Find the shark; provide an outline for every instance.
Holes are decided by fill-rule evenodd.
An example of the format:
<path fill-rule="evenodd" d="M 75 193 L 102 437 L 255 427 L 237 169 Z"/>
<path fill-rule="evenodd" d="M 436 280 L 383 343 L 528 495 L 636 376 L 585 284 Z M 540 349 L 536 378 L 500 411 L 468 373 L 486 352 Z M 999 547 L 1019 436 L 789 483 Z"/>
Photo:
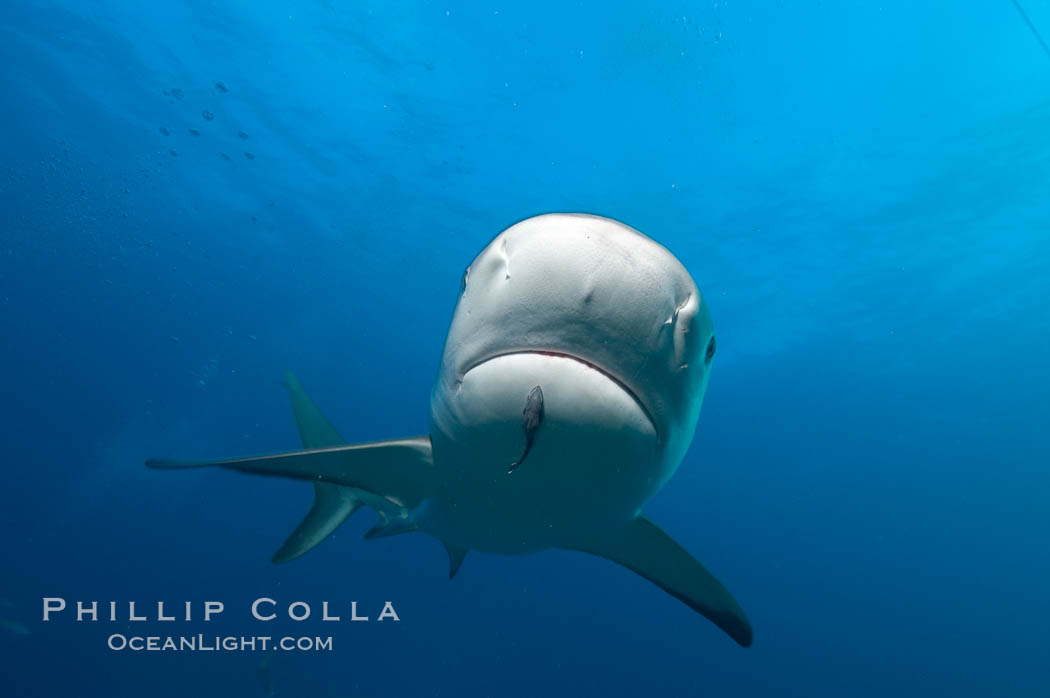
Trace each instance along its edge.
<path fill-rule="evenodd" d="M 496 236 L 465 269 L 430 401 L 428 435 L 348 445 L 290 372 L 285 378 L 303 449 L 289 452 L 220 460 L 148 460 L 145 465 L 159 469 L 212 467 L 313 483 L 314 499 L 308 514 L 272 558 L 285 563 L 313 549 L 361 507 L 372 507 L 378 516 L 366 538 L 421 531 L 440 541 L 448 551 L 450 579 L 456 576 L 468 551 L 522 555 L 553 548 L 584 552 L 612 561 L 644 577 L 715 624 L 741 646 L 750 647 L 754 634 L 745 613 L 723 584 L 675 540 L 642 514 L 642 508 L 676 472 L 693 438 L 712 370 L 716 344 L 710 311 L 690 273 L 668 249 L 624 223 L 590 214 L 550 213 L 519 221 Z"/>

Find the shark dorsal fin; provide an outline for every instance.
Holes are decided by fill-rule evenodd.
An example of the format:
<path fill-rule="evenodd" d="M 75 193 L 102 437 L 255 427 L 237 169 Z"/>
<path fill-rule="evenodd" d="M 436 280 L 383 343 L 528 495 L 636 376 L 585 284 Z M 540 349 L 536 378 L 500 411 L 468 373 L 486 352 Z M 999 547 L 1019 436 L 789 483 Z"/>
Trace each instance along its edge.
<path fill-rule="evenodd" d="M 314 482 L 314 502 L 307 515 L 272 558 L 274 563 L 283 563 L 293 560 L 316 547 L 363 505 L 357 490 L 321 482 Z M 302 446 L 308 449 L 342 445 L 346 443 L 341 436 L 308 395 L 298 378 L 290 371 L 286 371 L 283 382 L 288 391 Z"/>

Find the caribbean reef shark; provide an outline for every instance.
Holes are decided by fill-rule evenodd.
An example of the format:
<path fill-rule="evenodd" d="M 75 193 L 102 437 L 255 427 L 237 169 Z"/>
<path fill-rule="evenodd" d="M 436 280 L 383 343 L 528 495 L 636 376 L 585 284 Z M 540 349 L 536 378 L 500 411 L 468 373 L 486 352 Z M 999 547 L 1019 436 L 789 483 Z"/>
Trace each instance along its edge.
<path fill-rule="evenodd" d="M 310 512 L 273 558 L 276 563 L 291 560 L 315 547 L 363 504 L 376 510 L 379 520 L 366 538 L 420 530 L 443 542 L 450 557 L 450 578 L 455 576 L 468 550 L 520 555 L 553 547 L 581 551 L 612 560 L 648 579 L 707 618 L 745 648 L 752 643 L 752 629 L 741 608 L 722 584 L 681 546 L 639 512 L 678 467 L 692 439 L 711 372 L 716 346 L 710 312 L 690 274 L 668 250 L 630 227 L 609 219 L 584 214 L 548 214 L 521 221 L 498 235 L 466 269 L 430 400 L 430 435 L 351 445 L 346 444 L 291 374 L 286 379 L 303 447 L 301 451 L 217 461 L 147 460 L 150 468 L 189 468 L 210 466 L 313 482 L 316 497 Z"/>

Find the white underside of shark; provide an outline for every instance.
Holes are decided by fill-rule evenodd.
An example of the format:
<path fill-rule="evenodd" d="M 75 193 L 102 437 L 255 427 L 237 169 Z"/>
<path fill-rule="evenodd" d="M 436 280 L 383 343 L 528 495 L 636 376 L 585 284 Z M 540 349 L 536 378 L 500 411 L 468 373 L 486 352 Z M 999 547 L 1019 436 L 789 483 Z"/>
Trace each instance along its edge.
<path fill-rule="evenodd" d="M 524 220 L 498 235 L 466 270 L 431 400 L 430 435 L 347 446 L 290 373 L 286 378 L 304 451 L 220 461 L 147 461 L 153 468 L 218 467 L 309 481 L 315 486 L 315 506 L 274 557 L 275 562 L 291 560 L 316 546 L 362 505 L 374 508 L 380 517 L 369 538 L 419 530 L 442 541 L 450 555 L 450 577 L 456 574 L 468 550 L 516 554 L 551 548 L 573 549 L 605 557 L 644 576 L 715 623 L 741 645 L 750 646 L 753 632 L 742 610 L 722 584 L 678 544 L 639 512 L 676 470 L 692 438 L 710 375 L 715 346 L 710 314 L 691 276 L 670 252 L 632 228 L 609 219 L 579 214 L 549 214 Z"/>

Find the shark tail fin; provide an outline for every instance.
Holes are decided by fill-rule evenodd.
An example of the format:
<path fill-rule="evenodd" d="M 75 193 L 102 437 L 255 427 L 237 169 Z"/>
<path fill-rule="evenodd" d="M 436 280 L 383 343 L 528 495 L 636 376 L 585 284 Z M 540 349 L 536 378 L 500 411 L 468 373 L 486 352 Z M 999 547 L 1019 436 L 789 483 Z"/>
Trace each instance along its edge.
<path fill-rule="evenodd" d="M 156 469 L 178 469 L 218 467 L 246 473 L 337 485 L 362 491 L 368 498 L 367 504 L 378 509 L 413 509 L 420 504 L 433 485 L 432 451 L 429 436 L 327 447 L 267 455 L 215 460 L 189 460 L 149 459 L 145 466 Z"/>
<path fill-rule="evenodd" d="M 283 380 L 288 390 L 304 451 L 231 459 L 190 461 L 151 459 L 146 461 L 147 467 L 158 469 L 178 469 L 208 467 L 220 467 L 247 473 L 282 477 L 312 482 L 315 493 L 314 502 L 308 514 L 272 558 L 275 563 L 289 562 L 314 548 L 363 505 L 372 506 L 385 518 L 395 515 L 402 519 L 422 501 L 432 485 L 432 451 L 429 436 L 424 436 L 351 445 L 347 444 L 310 398 L 296 377 L 289 371 Z"/>
<path fill-rule="evenodd" d="M 324 540 L 363 505 L 360 498 L 354 489 L 314 481 L 314 500 L 310 510 L 305 517 L 272 557 L 272 562 L 279 564 L 291 561 L 310 551 Z"/>
<path fill-rule="evenodd" d="M 750 647 L 753 637 L 752 629 L 743 611 L 723 585 L 687 551 L 648 519 L 639 516 L 623 528 L 610 531 L 608 535 L 590 541 L 574 549 L 603 557 L 628 568 L 654 583 L 711 621 L 742 646 Z"/>
<path fill-rule="evenodd" d="M 360 492 L 353 489 L 323 482 L 315 481 L 313 505 L 306 516 L 271 559 L 276 563 L 288 562 L 304 554 L 318 545 L 362 506 Z M 343 438 L 311 399 L 296 376 L 290 371 L 286 371 L 283 382 L 288 392 L 303 448 L 312 449 L 345 445 Z"/>

